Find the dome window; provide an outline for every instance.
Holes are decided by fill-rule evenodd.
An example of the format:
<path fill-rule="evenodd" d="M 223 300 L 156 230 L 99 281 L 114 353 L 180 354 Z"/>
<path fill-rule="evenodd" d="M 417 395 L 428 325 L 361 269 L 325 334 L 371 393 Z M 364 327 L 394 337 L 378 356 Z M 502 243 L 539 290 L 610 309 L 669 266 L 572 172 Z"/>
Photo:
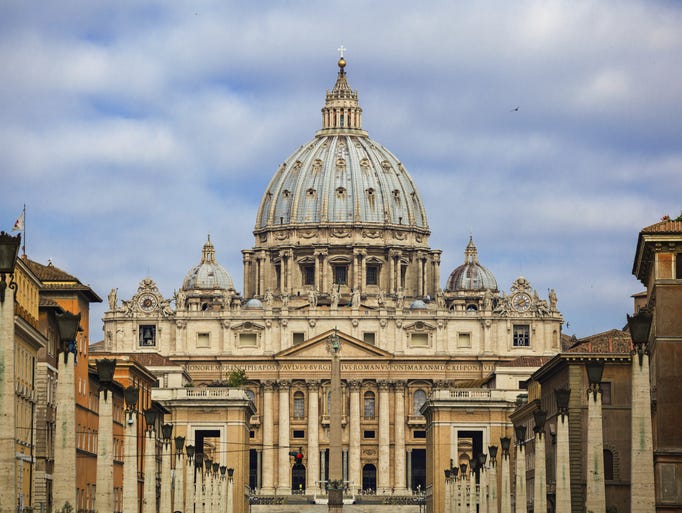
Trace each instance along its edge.
<path fill-rule="evenodd" d="M 306 193 L 309 197 L 314 198 L 316 194 L 316 193 L 315 189 L 311 188 L 309 188 L 306 192 Z"/>
<path fill-rule="evenodd" d="M 289 190 L 284 190 L 283 193 L 282 193 L 285 198 L 288 198 L 290 195 L 291 194 Z"/>
<path fill-rule="evenodd" d="M 337 199 L 338 198 L 342 199 L 346 197 L 345 196 L 346 189 L 343 187 L 338 187 L 336 190 Z"/>
<path fill-rule="evenodd" d="M 385 172 L 387 172 L 391 171 L 392 168 L 390 163 L 386 160 L 385 160 L 381 162 L 381 167 L 383 168 Z"/>
<path fill-rule="evenodd" d="M 369 168 L 370 166 L 370 162 L 368 158 L 363 158 L 360 162 L 360 166 L 364 168 Z"/>
<path fill-rule="evenodd" d="M 478 307 L 474 304 L 469 304 L 466 306 L 466 310 L 469 314 L 469 312 L 473 313 L 478 311 Z"/>
<path fill-rule="evenodd" d="M 366 191 L 368 196 L 373 197 L 375 192 L 373 188 L 368 188 Z"/>
<path fill-rule="evenodd" d="M 320 171 L 322 167 L 322 163 L 323 163 L 321 159 L 315 159 L 314 163 L 313 164 L 312 170 L 316 173 Z"/>

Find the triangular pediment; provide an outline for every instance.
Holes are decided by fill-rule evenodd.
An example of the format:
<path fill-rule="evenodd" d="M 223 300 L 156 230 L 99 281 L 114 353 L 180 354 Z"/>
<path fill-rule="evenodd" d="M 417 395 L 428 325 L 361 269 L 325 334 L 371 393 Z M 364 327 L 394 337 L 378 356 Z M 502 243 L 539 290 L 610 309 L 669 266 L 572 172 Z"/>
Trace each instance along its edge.
<path fill-rule="evenodd" d="M 309 359 L 313 360 L 328 359 L 332 356 L 328 350 L 330 337 L 334 335 L 334 330 L 329 330 L 302 343 L 284 350 L 275 355 L 275 359 L 291 359 L 302 360 Z M 394 358 L 392 354 L 377 347 L 355 338 L 341 331 L 336 330 L 336 334 L 338 335 L 340 347 L 340 357 L 342 360 L 351 359 L 389 359 Z"/>

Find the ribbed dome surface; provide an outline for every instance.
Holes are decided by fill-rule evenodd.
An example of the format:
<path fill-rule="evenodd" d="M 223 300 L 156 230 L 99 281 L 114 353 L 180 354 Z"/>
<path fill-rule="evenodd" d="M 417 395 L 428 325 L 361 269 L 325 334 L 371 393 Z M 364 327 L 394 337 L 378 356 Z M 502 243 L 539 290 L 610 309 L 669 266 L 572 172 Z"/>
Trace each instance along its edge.
<path fill-rule="evenodd" d="M 303 146 L 288 158 L 275 175 L 262 200 L 258 216 L 257 229 L 287 224 L 360 223 L 401 225 L 427 228 L 427 221 L 424 207 L 412 179 L 399 161 L 390 151 L 366 137 L 350 135 L 321 136 Z"/>
<path fill-rule="evenodd" d="M 182 290 L 187 291 L 200 289 L 203 290 L 234 290 L 234 284 L 232 279 L 227 271 L 222 266 L 218 264 L 215 258 L 215 250 L 209 238 L 203 247 L 201 263 L 190 270 L 185 277 L 183 281 Z"/>
<path fill-rule="evenodd" d="M 361 110 L 357 98 L 357 92 L 350 89 L 344 69 L 346 62 L 342 58 L 339 62 L 339 74 L 334 88 L 327 92 L 325 105 L 322 110 L 323 123 L 315 138 L 295 151 L 278 169 L 265 192 L 257 215 L 256 230 L 279 227 L 283 225 L 368 224 L 375 228 L 379 225 L 400 226 L 422 229 L 429 229 L 424 207 L 415 185 L 408 172 L 391 152 L 369 138 L 361 126 Z"/>
<path fill-rule="evenodd" d="M 474 244 L 471 237 L 465 252 L 465 262 L 454 270 L 449 276 L 446 287 L 446 292 L 468 291 L 497 290 L 497 284 L 494 275 L 486 268 L 479 263 L 476 246 Z"/>

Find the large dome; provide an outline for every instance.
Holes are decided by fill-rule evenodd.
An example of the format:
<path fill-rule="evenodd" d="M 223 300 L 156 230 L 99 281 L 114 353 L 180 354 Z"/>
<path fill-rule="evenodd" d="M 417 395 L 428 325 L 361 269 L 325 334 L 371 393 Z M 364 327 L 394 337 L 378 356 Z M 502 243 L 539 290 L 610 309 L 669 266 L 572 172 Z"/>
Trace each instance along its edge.
<path fill-rule="evenodd" d="M 351 91 L 344 72 L 345 60 L 340 59 L 337 81 L 333 90 L 327 92 L 325 106 L 322 110 L 323 126 L 314 139 L 300 147 L 280 166 L 264 194 L 257 216 L 256 231 L 280 228 L 284 225 L 369 225 L 376 228 L 386 226 L 428 230 L 426 213 L 415 185 L 406 169 L 390 151 L 368 137 L 361 127 L 361 112 L 357 98 L 357 91 Z"/>
<path fill-rule="evenodd" d="M 197 290 L 234 290 L 234 284 L 229 274 L 215 259 L 215 249 L 209 238 L 207 242 L 203 246 L 201 262 L 190 270 L 185 277 L 183 281 L 182 290 L 186 291 Z"/>
<path fill-rule="evenodd" d="M 495 277 L 489 270 L 479 263 L 478 258 L 477 249 L 473 242 L 471 236 L 465 252 L 465 262 L 452 271 L 448 279 L 445 292 L 478 291 L 490 290 L 497 291 L 497 285 Z"/>

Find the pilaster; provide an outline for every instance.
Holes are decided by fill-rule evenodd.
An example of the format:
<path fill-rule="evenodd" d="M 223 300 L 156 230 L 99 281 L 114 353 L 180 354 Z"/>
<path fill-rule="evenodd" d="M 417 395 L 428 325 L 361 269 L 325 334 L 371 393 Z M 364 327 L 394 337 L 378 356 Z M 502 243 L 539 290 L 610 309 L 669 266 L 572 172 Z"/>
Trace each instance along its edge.
<path fill-rule="evenodd" d="M 350 392 L 349 431 L 349 481 L 351 481 L 356 491 L 361 489 L 362 485 L 361 472 L 361 454 L 360 447 L 361 443 L 360 432 L 360 381 L 349 381 Z"/>
<path fill-rule="evenodd" d="M 56 394 L 57 412 L 57 420 L 55 432 L 55 453 L 54 472 L 59 478 L 54 480 L 53 487 L 53 511 L 59 511 L 68 503 L 75 509 L 77 508 L 76 497 L 76 452 L 75 401 L 75 356 L 67 351 L 59 355 L 59 374 Z M 11 453 L 14 454 L 14 447 Z"/>
<path fill-rule="evenodd" d="M 278 441 L 279 445 L 278 456 L 278 476 L 277 495 L 289 495 L 291 492 L 289 473 L 290 468 L 289 455 L 289 445 L 290 441 L 289 426 L 290 415 L 289 400 L 290 382 L 286 381 L 279 381 L 279 422 Z"/>
<path fill-rule="evenodd" d="M 317 481 L 319 481 L 320 477 L 319 440 L 319 390 L 320 382 L 316 380 L 306 382 L 308 389 L 308 431 L 307 470 L 307 479 L 306 483 L 310 494 L 319 490 Z"/>
<path fill-rule="evenodd" d="M 97 453 L 96 488 L 96 498 L 95 502 L 97 510 L 102 511 L 114 511 L 113 476 L 113 394 L 106 390 L 99 391 L 99 407 Z"/>
<path fill-rule="evenodd" d="M 398 381 L 395 383 L 394 408 L 394 434 L 395 438 L 394 443 L 394 487 L 397 494 L 406 493 L 405 472 L 405 381 Z"/>
<path fill-rule="evenodd" d="M 391 471 L 390 464 L 390 414 L 389 407 L 390 403 L 389 394 L 389 383 L 386 381 L 379 381 L 379 441 L 378 458 L 377 481 L 377 494 L 385 494 L 390 492 L 390 475 Z"/>
<path fill-rule="evenodd" d="M 274 385 L 273 381 L 268 381 L 263 384 L 263 431 L 262 488 L 261 492 L 264 494 L 270 494 L 274 493 L 274 445 L 273 441 L 274 437 L 273 391 Z"/>
<path fill-rule="evenodd" d="M 605 492 L 603 450 L 602 402 L 602 396 L 601 389 L 597 386 L 589 389 L 587 394 L 588 400 L 587 453 L 586 464 L 587 468 L 586 485 L 586 510 L 595 513 L 605 513 Z"/>

